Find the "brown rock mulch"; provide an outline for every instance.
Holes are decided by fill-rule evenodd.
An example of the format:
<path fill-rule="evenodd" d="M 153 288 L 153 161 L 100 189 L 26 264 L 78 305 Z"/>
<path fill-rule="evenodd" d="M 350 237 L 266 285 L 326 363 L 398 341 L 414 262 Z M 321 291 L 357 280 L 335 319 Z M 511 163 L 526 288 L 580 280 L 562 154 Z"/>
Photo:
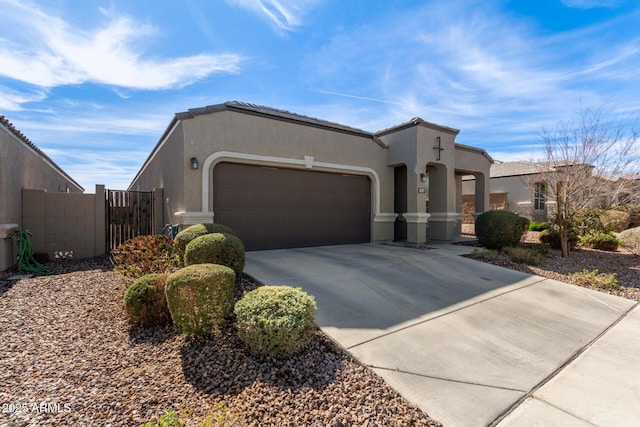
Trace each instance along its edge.
<path fill-rule="evenodd" d="M 540 266 L 533 266 L 514 263 L 505 255 L 501 253 L 495 261 L 484 261 L 504 267 L 533 274 L 571 284 L 580 285 L 571 275 L 586 270 L 596 270 L 600 273 L 609 274 L 615 273 L 620 286 L 619 289 L 596 287 L 590 287 L 599 291 L 631 299 L 640 302 L 640 257 L 636 256 L 626 249 L 622 248 L 615 252 L 592 249 L 580 248 L 571 251 L 568 257 L 562 258 L 560 250 L 551 250 Z M 537 233 L 529 232 L 523 239 L 527 242 L 538 242 Z"/>
<path fill-rule="evenodd" d="M 179 412 L 186 425 L 196 425 L 207 418 L 241 426 L 440 426 L 438 422 L 407 402 L 372 372 L 355 361 L 319 331 L 307 349 L 290 359 L 277 360 L 261 359 L 250 355 L 231 328 L 220 336 L 200 338 L 187 337 L 174 327 L 139 328 L 128 325 L 123 306 L 123 295 L 127 283 L 113 272 L 107 259 L 96 259 L 77 262 L 67 261 L 54 263 L 55 274 L 12 282 L 0 281 L 0 400 L 3 410 L 0 414 L 0 426 L 88 425 L 133 426 L 156 420 L 171 408 Z M 258 285 L 246 276 L 242 282 L 242 289 L 251 289 Z"/>

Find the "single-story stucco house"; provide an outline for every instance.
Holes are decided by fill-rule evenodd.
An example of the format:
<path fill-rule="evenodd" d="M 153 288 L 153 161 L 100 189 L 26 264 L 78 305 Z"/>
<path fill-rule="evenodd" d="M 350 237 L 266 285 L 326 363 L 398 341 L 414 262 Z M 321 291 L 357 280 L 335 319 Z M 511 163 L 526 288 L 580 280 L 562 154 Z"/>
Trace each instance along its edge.
<path fill-rule="evenodd" d="M 148 191 L 162 189 L 165 206 L 165 222 L 184 226 L 202 222 L 221 223 L 234 229 L 249 250 L 400 240 L 419 245 L 428 239 L 450 241 L 460 232 L 462 189 L 462 176 L 473 175 L 476 207 L 480 213 L 488 206 L 491 157 L 483 150 L 455 143 L 458 130 L 415 118 L 405 123 L 374 133 L 277 109 L 237 102 L 227 102 L 177 113 L 129 186 L 129 190 Z"/>
<path fill-rule="evenodd" d="M 574 169 L 579 173 L 592 174 L 594 167 L 585 163 L 559 162 L 552 164 L 545 162 L 512 161 L 510 162 L 495 162 L 491 165 L 490 174 L 490 191 L 491 195 L 503 200 L 503 209 L 511 211 L 534 220 L 549 220 L 553 218 L 556 212 L 556 203 L 549 179 L 553 177 L 555 172 L 559 172 L 561 178 L 564 170 L 570 171 Z M 604 197 L 592 201 L 593 208 L 607 206 L 613 203 L 632 204 L 640 202 L 640 177 L 636 174 L 625 174 L 623 175 L 594 177 L 598 183 L 597 187 L 601 188 L 611 199 Z M 474 177 L 468 176 L 463 179 L 463 198 L 473 197 L 476 185 Z M 589 185 L 595 186 L 593 182 Z"/>
<path fill-rule="evenodd" d="M 22 193 L 24 189 L 38 189 L 50 192 L 83 193 L 84 189 L 59 166 L 12 124 L 8 119 L 0 114 L 0 273 L 15 264 L 17 255 L 14 241 L 10 237 L 13 232 L 23 227 L 23 202 Z"/>

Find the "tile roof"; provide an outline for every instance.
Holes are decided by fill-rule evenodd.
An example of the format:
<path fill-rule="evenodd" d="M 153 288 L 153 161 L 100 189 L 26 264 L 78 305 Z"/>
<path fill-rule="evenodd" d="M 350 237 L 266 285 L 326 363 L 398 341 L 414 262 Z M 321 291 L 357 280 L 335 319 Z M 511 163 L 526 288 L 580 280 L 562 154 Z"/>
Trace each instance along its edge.
<path fill-rule="evenodd" d="M 371 138 L 376 137 L 373 133 L 360 129 L 333 122 L 274 108 L 236 101 L 228 101 L 221 104 L 211 105 L 205 107 L 189 109 L 188 111 L 176 114 L 176 119 L 181 120 L 188 119 L 200 115 L 226 110 L 237 111 L 269 116 L 308 124 L 332 129 L 353 134 L 360 135 Z"/>
<path fill-rule="evenodd" d="M 75 185 L 84 192 L 85 189 L 72 178 L 58 165 L 42 150 L 37 146 L 19 130 L 3 115 L 0 115 L 0 124 L 4 126 L 8 131 L 34 151 L 67 179 Z"/>

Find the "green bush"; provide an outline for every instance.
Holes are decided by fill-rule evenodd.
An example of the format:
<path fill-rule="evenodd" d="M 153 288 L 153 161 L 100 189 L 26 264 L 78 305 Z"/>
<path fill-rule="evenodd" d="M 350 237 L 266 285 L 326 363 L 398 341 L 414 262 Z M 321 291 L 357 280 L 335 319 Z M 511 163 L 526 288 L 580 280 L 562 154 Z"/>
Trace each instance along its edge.
<path fill-rule="evenodd" d="M 475 227 L 476 231 L 476 235 L 480 244 L 489 249 L 500 249 L 506 246 L 516 246 L 520 241 L 529 224 L 529 220 L 512 212 L 506 211 L 486 211 L 477 217 Z"/>
<path fill-rule="evenodd" d="M 619 234 L 619 238 L 623 247 L 627 249 L 636 256 L 640 256 L 640 227 L 635 227 L 624 231 Z"/>
<path fill-rule="evenodd" d="M 583 247 L 602 250 L 607 251 L 617 251 L 620 245 L 620 241 L 612 234 L 599 232 L 600 233 L 588 234 L 584 235 L 580 237 L 579 241 L 579 245 Z"/>
<path fill-rule="evenodd" d="M 160 235 L 142 235 L 129 240 L 119 246 L 114 254 L 114 259 L 116 263 L 115 271 L 127 277 L 138 278 L 146 274 L 168 272 L 175 268 L 176 264 L 176 260 L 171 254 L 171 247 L 164 236 Z"/>
<path fill-rule="evenodd" d="M 594 233 L 605 232 L 607 231 L 601 219 L 602 210 L 592 209 L 575 216 L 572 222 L 572 227 L 576 232 L 578 236 Z"/>
<path fill-rule="evenodd" d="M 141 425 L 141 427 L 183 427 L 184 423 L 181 419 L 178 413 L 177 413 L 171 408 L 166 414 L 160 417 L 156 423 L 149 422 Z"/>
<path fill-rule="evenodd" d="M 528 249 L 532 250 L 544 256 L 545 256 L 549 253 L 550 249 L 550 245 L 546 243 L 524 243 L 523 246 L 524 247 Z"/>
<path fill-rule="evenodd" d="M 498 250 L 488 249 L 482 249 L 474 248 L 470 256 L 471 258 L 482 261 L 492 261 L 497 259 L 499 254 Z"/>
<path fill-rule="evenodd" d="M 180 326 L 186 334 L 205 334 L 211 332 L 219 332 L 221 327 L 225 325 L 233 309 L 233 294 L 235 286 L 235 275 L 232 269 L 225 266 L 212 264 L 199 264 L 189 266 L 168 275 L 165 288 L 167 302 L 171 317 L 176 325 Z"/>
<path fill-rule="evenodd" d="M 190 226 L 179 232 L 174 239 L 173 248 L 174 251 L 179 258 L 181 262 L 183 262 L 186 248 L 189 242 L 200 236 L 212 233 L 224 233 L 234 235 L 236 235 L 235 232 L 228 227 L 221 224 L 204 223 L 206 224 L 198 224 Z"/>
<path fill-rule="evenodd" d="M 248 293 L 235 305 L 236 325 L 239 336 L 254 355 L 266 355 L 274 357 L 293 354 L 306 346 L 311 339 L 315 330 L 314 317 L 316 306 L 314 298 L 300 289 L 287 286 L 262 286 Z"/>
<path fill-rule="evenodd" d="M 544 260 L 545 257 L 539 252 L 535 250 L 524 247 L 517 246 L 515 247 L 504 247 L 503 251 L 509 258 L 512 262 L 521 264 L 534 265 L 536 266 L 541 264 Z"/>
<path fill-rule="evenodd" d="M 529 224 L 528 231 L 537 231 L 535 232 L 543 231 L 550 228 L 552 226 L 547 222 L 539 222 L 531 221 Z"/>
<path fill-rule="evenodd" d="M 539 240 L 543 243 L 549 245 L 553 249 L 560 249 L 561 245 L 560 232 L 556 229 L 548 229 L 541 232 L 539 236 Z M 578 242 L 578 238 L 574 232 L 569 232 L 569 242 L 570 248 L 574 248 Z"/>
<path fill-rule="evenodd" d="M 143 276 L 136 280 L 126 291 L 124 297 L 126 311 L 131 323 L 146 326 L 160 325 L 168 323 L 171 319 L 165 296 L 165 282 L 168 274 L 161 274 L 152 273 Z"/>
<path fill-rule="evenodd" d="M 574 273 L 569 276 L 578 284 L 584 286 L 591 286 L 599 288 L 612 289 L 619 289 L 620 286 L 615 273 L 610 274 L 600 273 L 598 269 L 592 270 L 584 269 L 582 272 Z"/>
<path fill-rule="evenodd" d="M 212 233 L 200 236 L 189 242 L 186 248 L 184 258 L 184 264 L 189 265 L 209 263 L 215 264 L 224 265 L 234 270 L 237 281 L 241 278 L 245 263 L 245 250 L 242 241 L 234 235 L 223 233 Z"/>

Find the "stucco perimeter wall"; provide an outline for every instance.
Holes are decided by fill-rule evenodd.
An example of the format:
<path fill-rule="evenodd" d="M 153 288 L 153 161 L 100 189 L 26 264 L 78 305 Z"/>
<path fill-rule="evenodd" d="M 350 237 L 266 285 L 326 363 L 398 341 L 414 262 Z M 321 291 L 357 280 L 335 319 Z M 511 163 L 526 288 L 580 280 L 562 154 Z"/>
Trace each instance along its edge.
<path fill-rule="evenodd" d="M 332 129 L 233 111 L 222 111 L 214 113 L 196 116 L 183 122 L 184 147 L 183 160 L 185 164 L 193 157 L 197 158 L 202 170 L 186 170 L 184 174 L 186 211 L 212 212 L 213 170 L 217 164 L 224 161 L 340 173 L 367 175 L 372 183 L 372 240 L 389 240 L 393 238 L 393 168 L 387 166 L 387 150 L 370 136 L 337 131 Z M 169 195 L 165 186 L 165 196 Z"/>
<path fill-rule="evenodd" d="M 105 254 L 105 203 L 104 186 L 97 185 L 95 194 L 56 193 L 33 189 L 26 189 L 22 192 L 23 220 L 23 229 L 30 231 L 34 253 L 47 253 L 51 259 L 58 258 L 87 258 Z"/>
<path fill-rule="evenodd" d="M 7 128 L 4 124 L 0 123 L 0 271 L 4 271 L 16 263 L 17 247 L 14 240 L 9 236 L 17 229 L 23 229 L 22 215 L 22 188 L 38 188 L 52 192 L 66 192 L 81 193 L 83 190 L 27 144 Z"/>
<path fill-rule="evenodd" d="M 0 124 L 0 223 L 15 223 L 21 226 L 21 192 L 23 188 L 37 188 L 52 192 L 66 192 L 68 188 L 70 192 L 83 192 L 78 187 L 32 149 L 14 135 L 6 131 L 5 127 Z"/>

